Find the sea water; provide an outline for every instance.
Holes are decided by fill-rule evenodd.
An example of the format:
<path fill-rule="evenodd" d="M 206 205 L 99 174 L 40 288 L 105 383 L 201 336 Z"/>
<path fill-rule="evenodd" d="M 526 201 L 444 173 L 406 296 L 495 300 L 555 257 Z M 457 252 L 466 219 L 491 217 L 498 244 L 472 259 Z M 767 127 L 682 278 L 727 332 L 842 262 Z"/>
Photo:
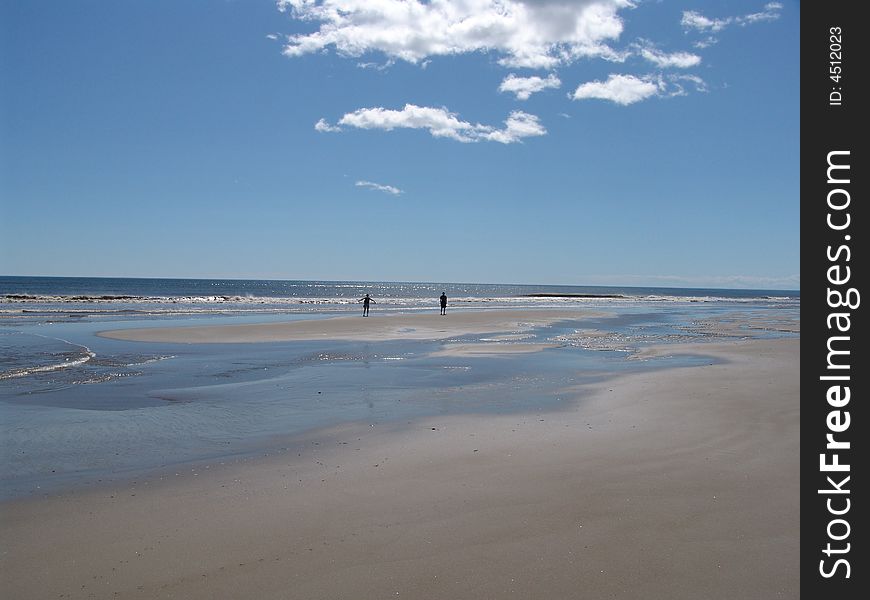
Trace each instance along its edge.
<path fill-rule="evenodd" d="M 107 478 L 130 476 L 167 465 L 268 451 L 274 440 L 345 422 L 391 423 L 438 415 L 547 412 L 577 401 L 576 390 L 621 372 L 710 363 L 704 355 L 636 360 L 636 351 L 650 344 L 791 335 L 799 318 L 799 294 L 767 291 L 481 285 L 477 284 L 104 279 L 0 277 L 0 494 L 13 497 L 60 489 Z M 327 318 L 341 314 L 357 314 L 359 297 L 368 292 L 379 302 L 372 310 L 385 313 L 435 311 L 442 290 L 450 296 L 450 311 L 521 307 L 576 309 L 576 317 L 504 338 L 494 334 L 461 336 L 439 341 L 397 340 L 377 342 L 305 341 L 246 344 L 179 344 L 131 342 L 98 337 L 97 331 L 130 327 L 196 324 L 227 324 Z M 539 352 L 497 356 L 447 356 L 435 354 L 447 343 L 493 343 L 546 343 L 556 346 Z M 732 320 L 751 324 L 742 328 L 710 328 L 708 324 Z"/>

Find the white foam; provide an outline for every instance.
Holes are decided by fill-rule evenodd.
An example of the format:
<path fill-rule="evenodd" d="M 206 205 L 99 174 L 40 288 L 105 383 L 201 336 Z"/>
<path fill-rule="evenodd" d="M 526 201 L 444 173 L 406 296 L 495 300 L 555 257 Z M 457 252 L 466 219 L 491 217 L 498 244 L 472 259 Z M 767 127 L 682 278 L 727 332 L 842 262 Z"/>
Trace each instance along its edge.
<path fill-rule="evenodd" d="M 49 365 L 26 367 L 0 373 L 0 380 L 16 378 L 34 374 L 54 371 L 83 365 L 97 355 L 88 349 L 86 356 L 77 359 L 64 361 L 64 362 Z"/>
<path fill-rule="evenodd" d="M 103 314 L 133 313 L 149 315 L 222 314 L 254 314 L 292 312 L 324 312 L 354 309 L 359 305 L 355 294 L 343 297 L 310 295 L 302 296 L 206 295 L 170 296 L 109 296 L 7 295 L 0 298 L 0 305 L 15 306 L 18 310 L 2 309 L 0 317 L 15 318 L 32 313 L 51 315 L 81 316 Z M 508 308 L 555 308 L 578 307 L 598 308 L 619 307 L 641 307 L 653 304 L 687 304 L 706 303 L 739 304 L 762 304 L 772 306 L 800 306 L 800 299 L 780 296 L 739 298 L 727 296 L 682 296 L 649 294 L 645 295 L 625 295 L 617 297 L 589 296 L 549 296 L 455 296 L 450 299 L 450 306 L 466 309 L 503 307 Z M 437 308 L 437 297 L 401 296 L 375 296 L 378 311 L 402 310 L 409 311 L 433 310 Z M 358 286 L 348 284 L 341 286 L 311 285 L 307 289 L 344 287 L 358 289 Z"/>
<path fill-rule="evenodd" d="M 65 359 L 64 362 L 45 365 L 22 367 L 3 372 L 0 372 L 0 380 L 16 378 L 38 373 L 50 372 L 80 366 L 95 358 L 96 354 L 87 347 L 64 339 L 38 334 L 31 334 L 39 337 L 62 342 L 79 348 L 83 351 L 84 355 L 78 358 L 72 359 Z"/>

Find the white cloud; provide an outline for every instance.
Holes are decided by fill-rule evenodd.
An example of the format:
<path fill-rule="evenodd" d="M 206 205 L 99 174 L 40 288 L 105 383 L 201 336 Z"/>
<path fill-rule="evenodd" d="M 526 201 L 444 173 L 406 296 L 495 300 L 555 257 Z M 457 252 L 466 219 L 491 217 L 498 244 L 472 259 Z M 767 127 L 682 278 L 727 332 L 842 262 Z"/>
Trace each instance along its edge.
<path fill-rule="evenodd" d="M 546 79 L 536 76 L 528 77 L 519 77 L 512 73 L 504 79 L 499 87 L 499 91 L 504 92 L 513 92 L 518 100 L 526 100 L 533 94 L 549 88 L 560 88 L 561 82 L 557 76 L 553 74 L 548 75 Z"/>
<path fill-rule="evenodd" d="M 359 109 L 351 113 L 347 113 L 338 121 L 338 125 L 334 126 L 321 119 L 315 127 L 320 131 L 339 131 L 341 126 L 353 127 L 361 129 L 378 129 L 389 131 L 399 128 L 425 129 L 434 137 L 443 137 L 462 142 L 493 141 L 505 144 L 521 142 L 523 138 L 543 135 L 547 133 L 537 116 L 520 111 L 513 111 L 505 121 L 505 127 L 500 129 L 490 126 L 463 121 L 445 108 L 422 107 L 407 103 L 401 110 L 386 109 L 381 107 Z"/>
<path fill-rule="evenodd" d="M 704 49 L 714 45 L 718 43 L 718 39 L 714 36 L 707 36 L 706 38 L 697 41 L 693 43 L 693 46 L 699 49 Z"/>
<path fill-rule="evenodd" d="M 702 92 L 708 92 L 709 90 L 705 81 L 700 77 L 696 75 L 686 74 L 680 75 L 672 75 L 668 78 L 672 85 L 672 90 L 674 87 L 677 91 L 672 91 L 669 95 L 673 96 L 680 95 L 686 95 L 684 87 L 684 83 L 693 84 L 695 91 Z"/>
<path fill-rule="evenodd" d="M 271 33 L 264 36 L 268 39 L 272 40 L 276 40 L 280 37 L 276 34 L 271 34 Z"/>
<path fill-rule="evenodd" d="M 316 131 L 321 132 L 338 132 L 342 131 L 340 127 L 334 126 L 329 124 L 325 119 L 321 118 L 317 122 L 314 127 Z"/>
<path fill-rule="evenodd" d="M 387 193 L 394 195 L 399 195 L 403 193 L 402 189 L 389 185 L 385 185 L 363 180 L 355 182 L 355 186 L 359 187 L 363 187 Z"/>
<path fill-rule="evenodd" d="M 739 16 L 731 16 L 718 19 L 706 17 L 697 11 L 684 11 L 681 20 L 681 25 L 687 30 L 695 30 L 701 32 L 718 32 L 731 25 L 746 25 L 764 21 L 772 21 L 780 18 L 783 4 L 776 2 L 770 2 L 765 5 L 762 11 Z"/>
<path fill-rule="evenodd" d="M 417 64 L 431 57 L 492 51 L 502 55 L 499 61 L 504 66 L 548 69 L 584 57 L 599 57 L 609 60 L 624 60 L 625 56 L 609 47 L 608 42 L 617 40 L 624 29 L 619 10 L 634 6 L 633 0 L 433 0 L 426 2 L 419 0 L 278 0 L 278 7 L 300 21 L 318 24 L 317 31 L 288 36 L 283 54 L 293 57 L 318 52 L 331 47 L 340 54 L 357 57 L 370 52 L 381 52 L 389 57 Z"/>
<path fill-rule="evenodd" d="M 684 11 L 681 20 L 681 25 L 687 29 L 695 29 L 699 31 L 707 31 L 718 32 L 733 22 L 733 18 L 729 17 L 722 19 L 710 19 L 695 11 Z"/>
<path fill-rule="evenodd" d="M 482 134 L 482 139 L 494 141 L 507 144 L 521 141 L 524 137 L 531 137 L 545 135 L 547 130 L 541 125 L 537 116 L 520 111 L 512 111 L 505 123 L 505 128 L 501 130 L 494 130 L 488 133 Z"/>
<path fill-rule="evenodd" d="M 641 78 L 631 75 L 611 74 L 605 82 L 597 81 L 587 82 L 578 86 L 572 96 L 574 100 L 589 99 L 597 99 L 608 100 L 621 105 L 628 105 L 657 95 L 661 92 L 663 85 L 661 81 L 654 81 L 648 76 Z"/>
<path fill-rule="evenodd" d="M 357 67 L 364 69 L 373 69 L 379 71 L 384 71 L 390 68 L 395 64 L 395 60 L 388 60 L 383 63 L 369 62 L 358 62 Z"/>
<path fill-rule="evenodd" d="M 701 63 L 701 56 L 687 52 L 676 52 L 668 54 L 660 50 L 647 40 L 640 40 L 635 46 L 639 55 L 646 60 L 661 68 L 689 68 L 697 66 Z"/>
<path fill-rule="evenodd" d="M 770 21 L 778 19 L 783 6 L 780 2 L 772 2 L 767 4 L 766 4 L 763 11 L 746 15 L 742 17 L 738 18 L 738 22 L 743 25 L 763 21 Z"/>
<path fill-rule="evenodd" d="M 639 77 L 633 75 L 611 74 L 606 81 L 594 81 L 581 84 L 570 97 L 576 100 L 591 99 L 608 100 L 621 105 L 628 105 L 654 97 L 668 98 L 688 95 L 687 87 L 691 86 L 696 92 L 707 92 L 708 88 L 705 81 L 697 75 L 690 74 L 646 75 Z"/>

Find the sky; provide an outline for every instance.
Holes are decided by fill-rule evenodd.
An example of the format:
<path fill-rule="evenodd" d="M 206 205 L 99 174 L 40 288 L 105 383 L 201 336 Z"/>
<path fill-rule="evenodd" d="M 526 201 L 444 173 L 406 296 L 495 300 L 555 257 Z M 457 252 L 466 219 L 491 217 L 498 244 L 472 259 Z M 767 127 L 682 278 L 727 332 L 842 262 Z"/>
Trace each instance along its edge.
<path fill-rule="evenodd" d="M 0 275 L 313 279 L 799 289 L 799 3 L 786 1 L 500 0 L 189 0 L 0 2 Z"/>

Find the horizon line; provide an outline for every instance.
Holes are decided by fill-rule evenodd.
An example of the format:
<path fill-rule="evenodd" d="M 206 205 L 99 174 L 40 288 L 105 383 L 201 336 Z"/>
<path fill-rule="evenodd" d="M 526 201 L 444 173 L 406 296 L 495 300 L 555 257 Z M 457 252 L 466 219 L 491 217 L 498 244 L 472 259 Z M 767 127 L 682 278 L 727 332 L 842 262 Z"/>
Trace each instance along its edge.
<path fill-rule="evenodd" d="M 540 283 L 449 281 L 399 280 L 329 279 L 260 278 L 242 277 L 218 277 L 144 276 L 88 275 L 12 275 L 0 274 L 0 278 L 65 279 L 122 279 L 207 281 L 211 280 L 242 281 L 308 282 L 331 283 L 357 283 L 428 284 L 451 285 L 481 285 L 563 287 L 629 288 L 649 288 L 691 290 L 723 290 L 800 292 L 800 288 L 772 288 L 705 286 L 693 285 L 682 286 L 676 285 L 600 284 L 556 283 Z"/>

